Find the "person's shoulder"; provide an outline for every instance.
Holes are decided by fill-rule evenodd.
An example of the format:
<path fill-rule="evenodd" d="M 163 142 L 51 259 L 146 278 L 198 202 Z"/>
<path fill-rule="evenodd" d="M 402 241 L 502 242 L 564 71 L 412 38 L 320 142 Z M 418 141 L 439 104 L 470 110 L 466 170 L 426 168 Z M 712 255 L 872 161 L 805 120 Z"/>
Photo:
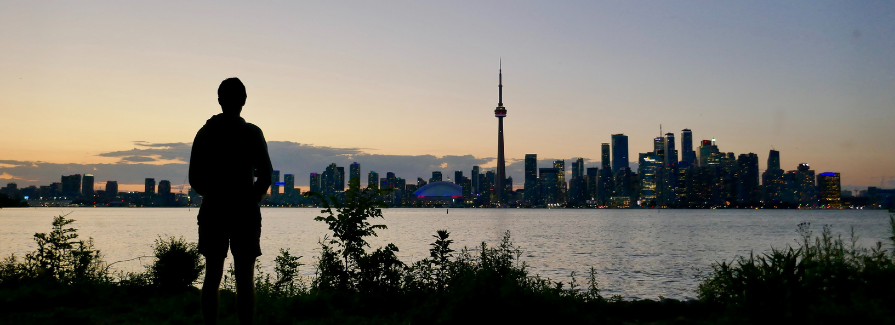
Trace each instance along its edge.
<path fill-rule="evenodd" d="M 247 129 L 252 132 L 255 133 L 261 134 L 263 133 L 260 127 L 248 122 L 245 123 Z"/>

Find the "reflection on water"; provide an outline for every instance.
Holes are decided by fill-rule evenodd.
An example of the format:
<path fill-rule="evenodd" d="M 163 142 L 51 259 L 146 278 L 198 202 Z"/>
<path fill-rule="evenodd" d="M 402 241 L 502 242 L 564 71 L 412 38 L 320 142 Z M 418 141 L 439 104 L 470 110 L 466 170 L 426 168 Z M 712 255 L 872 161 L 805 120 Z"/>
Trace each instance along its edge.
<path fill-rule="evenodd" d="M 370 241 L 374 248 L 392 242 L 400 248 L 398 255 L 407 263 L 425 258 L 436 229 L 449 229 L 456 249 L 467 246 L 473 249 L 482 241 L 495 243 L 507 229 L 512 232 L 513 241 L 523 249 L 522 259 L 529 264 L 532 271 L 555 280 L 569 281 L 570 272 L 576 272 L 581 283 L 591 266 L 596 268 L 604 296 L 618 294 L 628 298 L 655 298 L 660 295 L 671 298 L 693 298 L 700 273 L 708 271 L 713 261 L 730 260 L 735 256 L 795 244 L 797 224 L 810 221 L 818 234 L 823 223 L 846 236 L 853 225 L 863 245 L 868 246 L 887 238 L 888 213 L 884 211 L 758 210 L 579 210 L 499 209 L 452 209 L 448 215 L 444 209 L 386 209 L 384 222 L 389 228 Z M 53 215 L 69 212 L 82 237 L 92 237 L 108 263 L 151 254 L 151 243 L 159 236 L 182 236 L 191 241 L 197 241 L 196 208 L 33 208 L 29 209 L 0 209 L 0 255 L 23 254 L 36 248 L 32 237 L 35 232 L 49 232 Z M 317 242 L 327 232 L 324 223 L 312 221 L 319 211 L 315 209 L 265 208 L 262 212 L 263 219 L 261 264 L 267 273 L 273 271 L 273 259 L 281 248 L 289 248 L 294 255 L 303 255 L 302 262 L 311 265 L 319 252 Z M 141 260 L 115 264 L 117 270 L 140 270 Z M 312 266 L 302 266 L 304 275 L 313 275 Z"/>

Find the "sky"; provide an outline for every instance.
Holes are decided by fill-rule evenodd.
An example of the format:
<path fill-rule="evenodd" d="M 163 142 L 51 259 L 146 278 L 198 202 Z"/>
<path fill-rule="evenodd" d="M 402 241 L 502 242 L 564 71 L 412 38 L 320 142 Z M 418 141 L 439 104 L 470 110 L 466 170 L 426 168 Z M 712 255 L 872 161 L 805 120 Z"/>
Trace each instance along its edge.
<path fill-rule="evenodd" d="M 238 76 L 247 86 L 248 100 L 241 116 L 262 128 L 276 169 L 296 175 L 296 184 L 306 187 L 310 172 L 322 172 L 328 163 L 360 162 L 363 171 L 392 172 L 405 179 L 430 178 L 432 170 L 470 172 L 472 165 L 495 166 L 498 60 L 503 64 L 507 172 L 521 185 L 523 155 L 536 152 L 544 167 L 553 159 L 586 158 L 588 167 L 598 165 L 600 145 L 617 132 L 629 135 L 630 157 L 649 150 L 660 129 L 680 135 L 682 128 L 693 129 L 694 141 L 716 138 L 721 152 L 757 153 L 763 171 L 770 148 L 779 150 L 784 170 L 805 162 L 818 172 L 841 172 L 843 187 L 895 186 L 895 2 L 753 1 L 596 1 L 266 2 L 108 2 L 3 1 L 0 14 L 0 181 L 44 186 L 66 174 L 93 173 L 100 188 L 105 180 L 117 180 L 124 189 L 139 189 L 145 176 L 185 184 L 190 142 L 207 118 L 220 112 L 215 90 L 222 79 Z"/>

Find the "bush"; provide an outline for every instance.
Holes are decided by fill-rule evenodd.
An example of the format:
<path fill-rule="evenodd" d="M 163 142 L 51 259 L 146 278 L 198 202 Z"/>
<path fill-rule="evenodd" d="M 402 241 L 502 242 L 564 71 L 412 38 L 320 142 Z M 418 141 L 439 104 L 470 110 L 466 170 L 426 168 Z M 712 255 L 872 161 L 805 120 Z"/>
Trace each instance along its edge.
<path fill-rule="evenodd" d="M 78 240 L 79 235 L 76 228 L 65 228 L 76 220 L 66 218 L 67 215 L 61 215 L 54 218 L 51 233 L 35 233 L 34 238 L 38 246 L 37 250 L 27 254 L 21 262 L 14 254 L 0 262 L 0 283 L 20 281 L 27 279 L 48 279 L 66 284 L 93 282 L 108 282 L 110 279 L 108 275 L 108 266 L 103 261 L 101 251 L 94 249 L 92 237 L 86 241 Z"/>
<path fill-rule="evenodd" d="M 174 290 L 185 289 L 195 284 L 203 272 L 204 264 L 196 243 L 187 242 L 183 237 L 177 238 L 172 236 L 166 239 L 160 237 L 155 240 L 154 249 L 155 262 L 147 268 L 147 276 L 154 285 L 160 288 L 168 290 Z"/>
<path fill-rule="evenodd" d="M 895 316 L 890 307 L 895 305 L 895 250 L 887 251 L 881 242 L 869 249 L 856 246 L 857 238 L 853 231 L 848 243 L 840 236 L 833 236 L 830 226 L 824 226 L 821 235 L 813 238 L 809 223 L 799 224 L 798 231 L 802 239 L 798 248 L 774 249 L 769 253 L 757 256 L 741 257 L 730 263 L 723 262 L 713 265 L 713 272 L 698 286 L 698 296 L 703 301 L 725 306 L 738 317 L 768 320 L 793 319 L 809 319 L 813 322 L 839 321 L 854 322 L 894 322 Z M 895 236 L 895 217 L 890 217 L 890 225 Z"/>

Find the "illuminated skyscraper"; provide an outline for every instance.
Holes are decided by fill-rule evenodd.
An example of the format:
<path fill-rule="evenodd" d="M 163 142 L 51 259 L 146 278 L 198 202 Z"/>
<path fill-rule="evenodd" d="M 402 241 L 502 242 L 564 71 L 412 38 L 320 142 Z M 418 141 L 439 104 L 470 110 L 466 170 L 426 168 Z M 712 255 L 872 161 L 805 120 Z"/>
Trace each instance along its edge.
<path fill-rule="evenodd" d="M 755 207 L 759 206 L 760 197 L 759 178 L 758 156 L 752 152 L 747 154 L 740 154 L 737 160 L 738 168 L 735 175 L 736 181 L 736 186 L 737 202 L 740 207 Z"/>
<path fill-rule="evenodd" d="M 828 172 L 817 175 L 817 184 L 819 191 L 819 203 L 822 207 L 831 208 L 841 208 L 841 196 L 840 173 Z"/>
<path fill-rule="evenodd" d="M 61 189 L 61 194 L 64 196 L 71 197 L 73 198 L 79 196 L 81 192 L 81 183 L 82 179 L 80 174 L 73 174 L 75 175 L 62 176 L 61 181 L 62 188 Z"/>
<path fill-rule="evenodd" d="M 503 118 L 506 117 L 507 111 L 503 105 L 502 100 L 502 63 L 499 72 L 499 100 L 498 105 L 494 112 L 499 121 L 498 130 L 498 147 L 497 168 L 497 172 L 495 184 L 495 195 L 494 200 L 498 203 L 503 202 L 504 182 L 506 178 L 505 171 L 504 144 L 503 127 Z"/>
<path fill-rule="evenodd" d="M 784 179 L 784 172 L 780 167 L 780 156 L 778 151 L 774 150 L 770 150 L 767 162 L 767 169 L 762 175 L 762 186 L 761 184 L 763 206 L 776 207 L 782 204 L 784 200 L 784 192 L 786 183 Z"/>
<path fill-rule="evenodd" d="M 572 177 L 573 179 L 584 176 L 584 163 L 583 158 L 578 158 L 573 161 L 572 166 Z"/>
<path fill-rule="evenodd" d="M 480 179 L 481 177 L 481 171 L 479 166 L 473 166 L 470 177 L 471 178 L 472 186 L 472 193 L 474 194 L 478 194 L 482 191 Z M 419 184 L 417 185 L 421 187 Z"/>
<path fill-rule="evenodd" d="M 612 147 L 612 172 L 616 173 L 623 168 L 629 167 L 628 148 L 628 137 L 623 134 L 613 134 L 611 139 Z"/>
<path fill-rule="evenodd" d="M 611 169 L 610 144 L 608 143 L 602 143 L 601 146 L 601 170 L 607 170 Z"/>

